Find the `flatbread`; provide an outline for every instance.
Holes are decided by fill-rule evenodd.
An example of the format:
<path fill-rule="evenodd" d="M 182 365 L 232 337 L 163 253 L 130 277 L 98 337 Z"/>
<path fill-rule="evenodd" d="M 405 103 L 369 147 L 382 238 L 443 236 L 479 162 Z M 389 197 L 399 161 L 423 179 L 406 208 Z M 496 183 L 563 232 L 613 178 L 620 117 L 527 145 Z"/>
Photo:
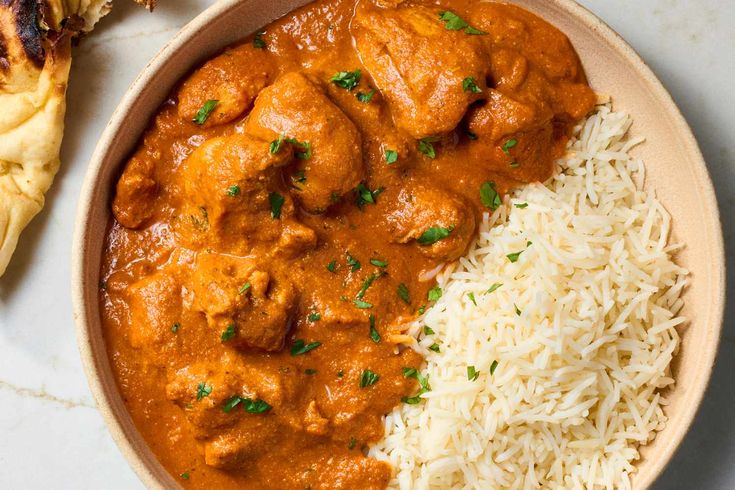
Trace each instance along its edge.
<path fill-rule="evenodd" d="M 0 123 L 0 276 L 4 273 L 22 231 L 44 205 L 44 194 L 48 190 L 59 167 L 59 152 L 64 128 L 65 98 L 71 61 L 71 41 L 78 34 L 90 31 L 98 20 L 110 10 L 109 0 L 0 0 Z"/>

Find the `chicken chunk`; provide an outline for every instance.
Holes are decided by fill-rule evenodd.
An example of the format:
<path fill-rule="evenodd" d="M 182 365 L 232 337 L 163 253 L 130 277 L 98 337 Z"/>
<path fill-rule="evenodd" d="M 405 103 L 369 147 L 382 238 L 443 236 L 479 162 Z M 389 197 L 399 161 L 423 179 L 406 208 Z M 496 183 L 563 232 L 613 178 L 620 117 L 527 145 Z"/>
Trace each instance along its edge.
<path fill-rule="evenodd" d="M 152 216 L 154 209 L 152 204 L 158 192 L 158 184 L 154 177 L 154 160 L 142 154 L 133 157 L 127 165 L 116 186 L 116 194 L 113 201 L 112 210 L 115 219 L 123 226 L 130 229 L 137 229 Z"/>
<path fill-rule="evenodd" d="M 137 349 L 162 343 L 170 334 L 171 326 L 181 320 L 182 304 L 181 284 L 175 275 L 165 270 L 161 270 L 140 280 L 129 287 L 126 293 L 129 299 L 131 318 L 129 334 L 129 340 L 131 345 Z"/>
<path fill-rule="evenodd" d="M 387 208 L 392 210 L 385 216 L 388 234 L 394 243 L 406 243 L 415 241 L 426 256 L 445 261 L 453 261 L 464 253 L 474 233 L 475 227 L 475 217 L 469 205 L 459 196 L 438 188 L 415 182 L 407 182 L 394 197 L 385 192 L 384 201 L 395 201 Z"/>
<path fill-rule="evenodd" d="M 272 274 L 263 270 L 250 258 L 241 258 L 213 253 L 199 255 L 191 282 L 193 297 L 191 305 L 193 310 L 203 312 L 206 316 L 209 324 L 219 332 L 231 331 L 232 343 L 239 348 L 257 348 L 268 351 L 278 351 L 283 347 L 286 335 L 290 329 L 297 300 L 297 291 L 288 277 L 280 273 Z"/>
<path fill-rule="evenodd" d="M 471 103 L 483 97 L 488 66 L 488 58 L 479 36 L 469 35 L 460 30 L 447 30 L 436 9 L 413 5 L 382 9 L 363 2 L 358 8 L 351 28 L 361 59 L 389 104 L 396 124 L 418 139 L 449 132 L 457 126 Z"/>
<path fill-rule="evenodd" d="M 178 114 L 183 119 L 191 121 L 208 100 L 216 100 L 217 104 L 202 126 L 208 127 L 226 123 L 235 119 L 250 107 L 257 94 L 274 80 L 276 69 L 268 51 L 256 48 L 250 43 L 226 51 L 222 54 L 206 63 L 191 76 L 182 86 L 178 94 Z"/>
<path fill-rule="evenodd" d="M 210 245 L 214 242 L 216 250 L 239 254 L 249 253 L 252 247 L 258 243 L 267 243 L 270 249 L 273 242 L 279 242 L 278 249 L 292 257 L 315 246 L 316 236 L 313 230 L 297 222 L 292 218 L 294 206 L 288 192 L 283 189 L 279 168 L 290 162 L 292 158 L 292 150 L 289 146 L 274 154 L 269 149 L 269 143 L 249 135 L 235 134 L 209 139 L 190 155 L 182 167 L 182 178 L 184 183 L 186 204 L 185 215 L 191 216 L 186 229 L 196 236 L 205 235 Z"/>
<path fill-rule="evenodd" d="M 245 129 L 246 133 L 268 141 L 276 141 L 282 135 L 279 153 L 290 144 L 284 138 L 298 142 L 294 145 L 300 162 L 291 174 L 300 176 L 292 194 L 307 211 L 316 213 L 325 211 L 329 206 L 356 187 L 366 177 L 361 152 L 361 139 L 359 133 L 349 118 L 324 95 L 323 91 L 302 74 L 293 72 L 281 77 L 272 85 L 261 92 L 249 117 Z"/>

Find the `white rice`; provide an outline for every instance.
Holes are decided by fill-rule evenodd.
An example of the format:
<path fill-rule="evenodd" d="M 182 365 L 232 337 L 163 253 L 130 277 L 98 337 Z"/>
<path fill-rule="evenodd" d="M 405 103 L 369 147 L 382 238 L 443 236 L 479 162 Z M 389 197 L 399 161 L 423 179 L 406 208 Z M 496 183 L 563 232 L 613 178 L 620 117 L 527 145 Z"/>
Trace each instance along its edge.
<path fill-rule="evenodd" d="M 390 488 L 412 489 L 447 488 L 628 488 L 640 446 L 650 442 L 666 423 L 664 388 L 674 384 L 668 367 L 680 344 L 677 330 L 686 320 L 678 315 L 687 271 L 675 265 L 671 255 L 679 247 L 667 245 L 671 218 L 652 193 L 642 191 L 643 164 L 628 153 L 639 142 L 625 136 L 632 121 L 625 113 L 612 112 L 609 105 L 601 105 L 576 131 L 557 176 L 544 185 L 529 185 L 511 196 L 499 210 L 484 218 L 478 239 L 464 258 L 437 276 L 444 295 L 410 330 L 428 361 L 425 370 L 432 388 L 418 405 L 403 404 L 385 417 L 385 437 L 370 453 L 392 464 L 396 472 Z M 468 380 L 467 367 L 472 365 L 481 373 L 475 381 Z M 436 332 L 432 335 L 420 334 L 425 324 Z M 515 264 L 506 255 L 523 251 Z M 495 292 L 485 294 L 493 283 L 503 283 Z M 437 342 L 440 354 L 426 349 Z M 492 376 L 488 371 L 495 360 L 498 365 Z M 473 292 L 477 306 L 468 294 Z"/>

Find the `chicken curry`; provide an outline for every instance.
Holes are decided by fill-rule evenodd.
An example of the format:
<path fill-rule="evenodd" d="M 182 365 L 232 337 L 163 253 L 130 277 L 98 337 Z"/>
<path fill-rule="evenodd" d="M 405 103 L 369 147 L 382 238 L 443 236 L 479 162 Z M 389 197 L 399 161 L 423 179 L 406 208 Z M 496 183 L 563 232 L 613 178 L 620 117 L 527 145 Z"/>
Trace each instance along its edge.
<path fill-rule="evenodd" d="M 503 195 L 521 184 L 549 179 L 574 124 L 590 111 L 596 102 L 572 45 L 561 32 L 533 14 L 512 5 L 466 0 L 322 0 L 296 10 L 202 65 L 178 86 L 160 108 L 117 182 L 101 273 L 100 303 L 109 355 L 122 394 L 134 422 L 162 464 L 183 486 L 195 488 L 341 488 L 382 489 L 391 477 L 391 466 L 366 456 L 366 449 L 383 436 L 382 417 L 399 403 L 420 403 L 431 382 L 420 375 L 422 360 L 402 327 L 432 306 L 434 277 L 442 266 L 459 258 L 473 239 L 481 216 L 500 207 Z"/>

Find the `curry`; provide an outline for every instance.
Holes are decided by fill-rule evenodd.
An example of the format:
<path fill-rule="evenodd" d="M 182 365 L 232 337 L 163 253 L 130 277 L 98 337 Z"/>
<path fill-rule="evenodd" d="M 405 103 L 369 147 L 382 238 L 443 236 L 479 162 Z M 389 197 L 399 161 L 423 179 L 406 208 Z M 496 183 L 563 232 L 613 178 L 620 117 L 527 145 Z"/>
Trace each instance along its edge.
<path fill-rule="evenodd" d="M 182 485 L 194 488 L 385 488 L 391 476 L 391 466 L 366 456 L 368 446 L 383 437 L 382 417 L 399 403 L 418 403 L 431 382 L 419 375 L 423 357 L 410 348 L 404 326 L 431 306 L 437 270 L 464 254 L 484 214 L 500 207 L 503 195 L 520 185 L 549 178 L 574 126 L 596 103 L 572 45 L 561 32 L 529 12 L 510 5 L 475 1 L 323 0 L 300 8 L 202 65 L 176 88 L 159 110 L 117 182 L 103 263 L 100 302 L 109 355 L 124 400 L 136 425 L 160 461 Z"/>

